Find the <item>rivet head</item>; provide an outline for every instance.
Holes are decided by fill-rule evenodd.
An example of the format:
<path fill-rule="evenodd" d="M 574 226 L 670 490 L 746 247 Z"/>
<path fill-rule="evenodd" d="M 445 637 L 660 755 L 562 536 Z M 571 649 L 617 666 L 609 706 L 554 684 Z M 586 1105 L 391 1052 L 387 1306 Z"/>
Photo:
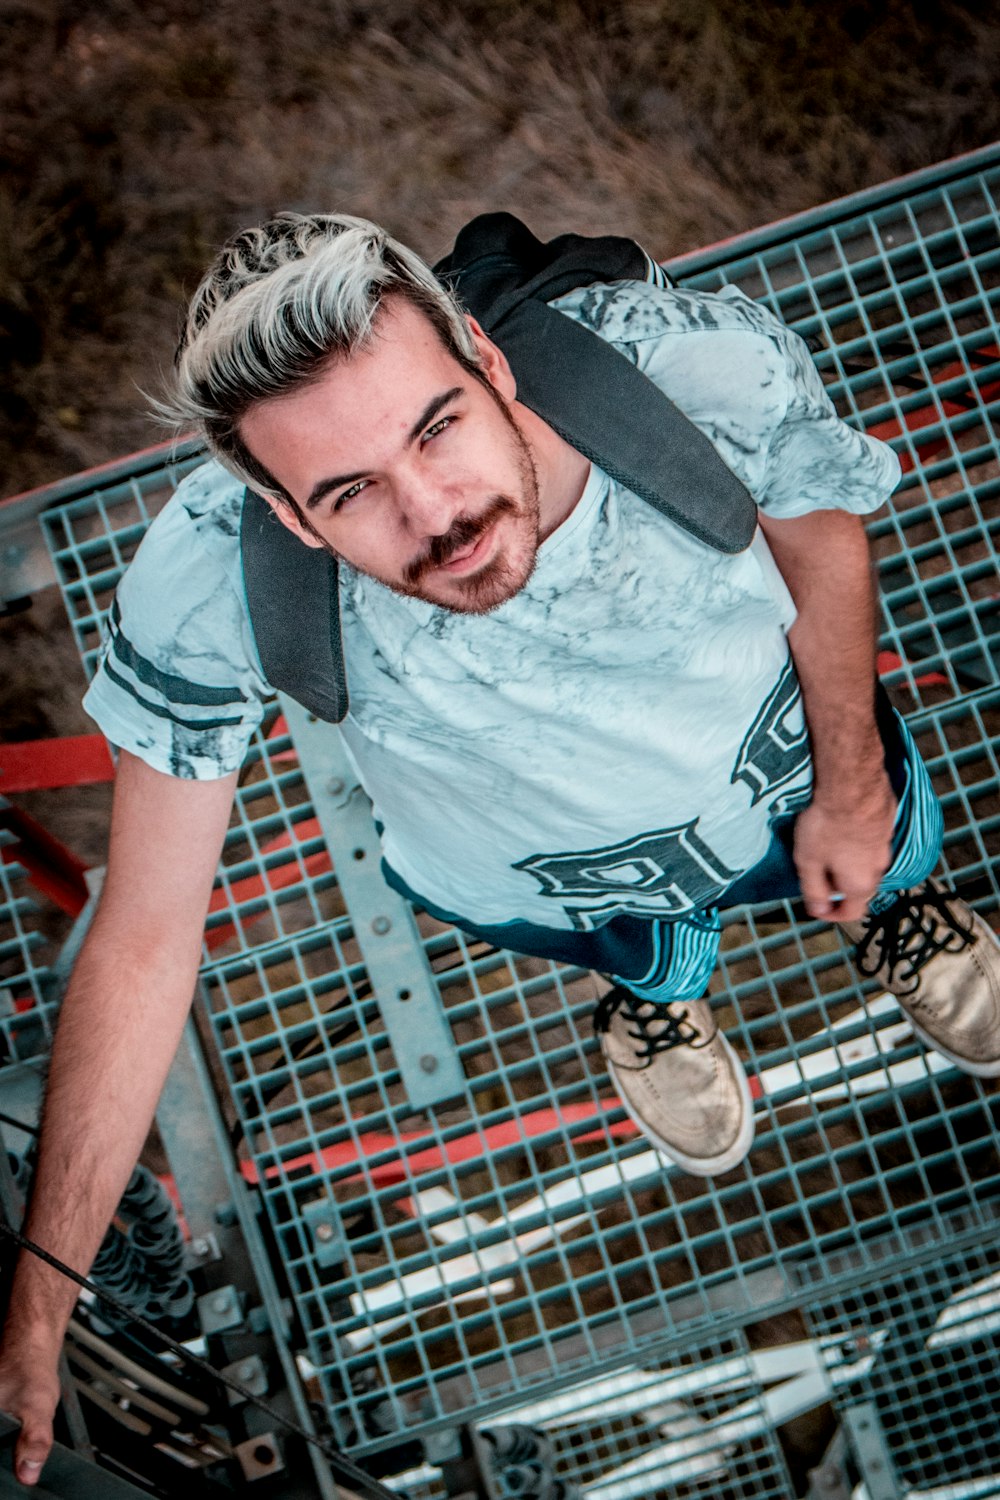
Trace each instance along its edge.
<path fill-rule="evenodd" d="M 337 796 L 343 792 L 345 784 L 343 780 L 339 778 L 331 778 L 327 784 L 327 790 L 330 795 Z"/>
<path fill-rule="evenodd" d="M 433 1054 L 425 1054 L 420 1057 L 420 1066 L 423 1071 L 428 1074 L 432 1074 L 438 1069 L 438 1060 Z"/>
<path fill-rule="evenodd" d="M 229 1310 L 231 1304 L 229 1292 L 221 1292 L 214 1297 L 211 1305 L 214 1312 L 221 1314 Z"/>
<path fill-rule="evenodd" d="M 318 1241 L 325 1243 L 332 1241 L 334 1234 L 333 1226 L 328 1222 L 319 1222 L 315 1229 L 315 1236 Z"/>
<path fill-rule="evenodd" d="M 378 935 L 384 935 L 391 930 L 391 922 L 390 918 L 384 915 L 379 915 L 372 919 L 371 926 L 372 931 Z"/>

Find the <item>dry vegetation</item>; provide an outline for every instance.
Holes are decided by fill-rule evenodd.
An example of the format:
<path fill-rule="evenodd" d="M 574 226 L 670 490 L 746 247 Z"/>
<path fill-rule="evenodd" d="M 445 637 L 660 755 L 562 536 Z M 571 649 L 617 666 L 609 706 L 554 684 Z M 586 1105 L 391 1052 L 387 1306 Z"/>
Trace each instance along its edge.
<path fill-rule="evenodd" d="M 0 82 L 0 357 L 4 363 L 0 495 L 144 445 L 154 436 L 136 389 L 153 387 L 170 358 L 181 305 L 214 246 L 233 229 L 280 207 L 335 207 L 378 217 L 429 255 L 442 251 L 463 219 L 487 207 L 510 207 L 544 233 L 575 226 L 632 231 L 664 257 L 977 145 L 1000 134 L 1000 15 L 992 4 L 784 0 L 628 0 L 613 6 L 557 0 L 442 0 L 435 6 L 409 1 L 167 0 L 163 3 L 3 0 L 6 62 Z"/>

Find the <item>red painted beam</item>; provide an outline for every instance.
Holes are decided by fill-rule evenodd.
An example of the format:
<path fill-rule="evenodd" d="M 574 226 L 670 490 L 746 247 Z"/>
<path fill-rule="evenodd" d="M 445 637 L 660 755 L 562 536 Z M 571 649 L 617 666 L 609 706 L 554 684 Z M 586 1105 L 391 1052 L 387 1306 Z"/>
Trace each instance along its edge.
<path fill-rule="evenodd" d="M 317 1153 L 307 1153 L 265 1170 L 265 1182 L 290 1177 L 307 1169 L 313 1173 L 342 1170 L 381 1155 L 388 1159 L 368 1168 L 368 1176 L 375 1187 L 404 1186 L 422 1173 L 440 1170 L 446 1163 L 455 1166 L 485 1157 L 500 1149 L 513 1147 L 557 1129 L 592 1122 L 593 1128 L 575 1136 L 575 1144 L 604 1140 L 609 1136 L 630 1140 L 639 1130 L 628 1117 L 609 1123 L 605 1115 L 622 1109 L 617 1098 L 534 1110 L 522 1116 L 487 1127 L 474 1127 L 465 1134 L 442 1145 L 428 1132 L 401 1132 L 398 1138 L 387 1133 L 365 1132 L 356 1141 L 348 1140 L 327 1147 Z M 240 1164 L 241 1174 L 249 1184 L 258 1185 L 262 1178 L 255 1163 L 243 1160 Z M 762 1099 L 764 1090 L 758 1077 L 748 1078 L 752 1099 Z M 423 1149 L 406 1150 L 427 1141 Z M 362 1175 L 360 1170 L 345 1181 Z"/>
<path fill-rule="evenodd" d="M 946 417 L 958 416 L 969 409 L 969 403 L 978 398 L 985 404 L 994 400 L 1000 393 L 1000 382 L 993 381 L 962 393 L 956 398 L 945 399 L 940 402 L 940 409 L 932 402 L 906 413 L 904 419 L 905 427 L 896 416 L 866 428 L 868 434 L 886 442 L 901 436 L 906 431 L 916 435 L 923 428 L 937 422 L 942 414 Z M 949 442 L 944 435 L 924 443 L 916 442 L 916 450 L 920 461 L 924 463 L 946 449 Z M 933 372 L 933 383 L 937 385 L 968 373 L 965 363 L 954 361 Z M 991 362 L 1000 357 L 1000 352 L 996 345 L 987 345 L 975 351 L 976 357 Z M 911 452 L 904 451 L 898 455 L 903 473 L 910 472 L 916 466 Z"/>
<path fill-rule="evenodd" d="M 64 911 L 75 917 L 81 912 L 90 894 L 85 879 L 86 867 L 82 861 L 32 817 L 12 805 L 0 803 L 0 827 L 13 835 L 13 842 L 0 845 L 0 856 L 6 864 L 19 864 L 26 871 L 32 884 Z"/>
<path fill-rule="evenodd" d="M 8 795 L 12 793 L 107 782 L 114 779 L 115 767 L 107 742 L 102 734 L 0 744 L 0 794 Z"/>

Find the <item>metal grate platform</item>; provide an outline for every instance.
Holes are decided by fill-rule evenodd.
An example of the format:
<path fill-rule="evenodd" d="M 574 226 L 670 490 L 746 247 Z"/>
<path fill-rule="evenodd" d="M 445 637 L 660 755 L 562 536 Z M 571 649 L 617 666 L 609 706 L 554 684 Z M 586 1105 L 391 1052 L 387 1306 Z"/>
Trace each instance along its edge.
<path fill-rule="evenodd" d="M 596 982 L 582 973 L 487 949 L 420 912 L 401 921 L 374 875 L 374 834 L 360 795 L 345 782 L 334 730 L 299 728 L 293 707 L 274 705 L 245 766 L 206 932 L 201 998 L 236 1124 L 243 1175 L 260 1189 L 310 1367 L 346 1446 L 365 1455 L 419 1434 L 436 1453 L 457 1421 L 524 1421 L 550 1433 L 562 1474 L 593 1500 L 678 1493 L 779 1497 L 796 1494 L 773 1430 L 780 1417 L 836 1397 L 849 1423 L 874 1410 L 905 1493 L 930 1494 L 961 1449 L 975 1454 L 962 1469 L 978 1483 L 1000 1469 L 991 1445 L 969 1440 L 988 1384 L 979 1339 L 995 1336 L 996 1314 L 964 1286 L 993 1285 L 1000 1246 L 1000 1094 L 921 1048 L 892 999 L 858 983 L 838 934 L 783 905 L 729 915 L 713 1002 L 754 1083 L 758 1133 L 749 1163 L 711 1183 L 684 1176 L 645 1145 L 612 1095 L 589 1025 Z M 947 873 L 995 923 L 1000 891 L 1000 584 L 997 573 L 1000 381 L 1000 148 L 673 263 L 681 283 L 710 289 L 734 281 L 805 335 L 841 414 L 892 442 L 906 473 L 889 512 L 870 523 L 885 608 L 882 675 L 920 744 L 945 807 Z M 150 518 L 195 459 L 92 487 L 41 517 L 51 557 L 85 663 L 92 665 L 109 597 Z M 905 1448 L 918 1408 L 898 1388 L 957 1305 L 965 1351 L 927 1362 L 920 1396 L 939 1412 L 920 1451 Z M 810 1326 L 769 1356 L 747 1343 L 754 1326 L 781 1313 Z M 440 1494 L 433 1466 L 394 1481 L 416 1500 Z"/>
<path fill-rule="evenodd" d="M 49 965 L 52 955 L 36 921 L 36 909 L 23 868 L 14 860 L 15 840 L 0 829 L 0 1060 L 8 1064 L 42 1060 L 47 1056 L 51 1043 L 54 1011 L 53 992 L 55 977 Z"/>
<path fill-rule="evenodd" d="M 847 1288 L 841 1296 L 809 1307 L 808 1323 L 829 1360 L 839 1363 L 842 1374 L 836 1400 L 846 1420 L 868 1414 L 868 1457 L 878 1457 L 899 1491 L 921 1494 L 944 1488 L 948 1493 L 995 1494 L 1000 1486 L 1000 1435 L 995 1418 L 997 1376 L 1000 1369 L 1000 1244 L 995 1233 L 985 1241 L 970 1241 L 966 1217 L 957 1214 L 950 1222 L 951 1236 L 934 1241 L 931 1255 L 926 1244 L 912 1243 L 913 1259 L 890 1280 Z"/>

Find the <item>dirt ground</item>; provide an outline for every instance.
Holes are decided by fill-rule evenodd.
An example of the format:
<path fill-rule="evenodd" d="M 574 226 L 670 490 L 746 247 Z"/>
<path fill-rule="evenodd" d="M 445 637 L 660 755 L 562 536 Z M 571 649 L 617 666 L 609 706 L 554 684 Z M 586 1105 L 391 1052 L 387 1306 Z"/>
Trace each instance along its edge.
<path fill-rule="evenodd" d="M 464 219 L 487 208 L 510 208 L 543 234 L 571 228 L 631 232 L 663 258 L 990 141 L 1000 134 L 1000 7 L 941 0 L 915 7 L 898 0 L 760 3 L 743 0 L 626 0 L 613 6 L 557 0 L 442 0 L 434 6 L 402 0 L 303 4 L 296 0 L 163 0 L 159 3 L 4 0 L 0 93 L 0 358 L 4 363 L 0 493 L 8 494 L 146 444 L 156 435 L 138 392 L 154 389 L 170 362 L 180 311 L 213 248 L 230 232 L 278 208 L 339 209 L 375 217 L 430 257 L 443 251 Z"/>

